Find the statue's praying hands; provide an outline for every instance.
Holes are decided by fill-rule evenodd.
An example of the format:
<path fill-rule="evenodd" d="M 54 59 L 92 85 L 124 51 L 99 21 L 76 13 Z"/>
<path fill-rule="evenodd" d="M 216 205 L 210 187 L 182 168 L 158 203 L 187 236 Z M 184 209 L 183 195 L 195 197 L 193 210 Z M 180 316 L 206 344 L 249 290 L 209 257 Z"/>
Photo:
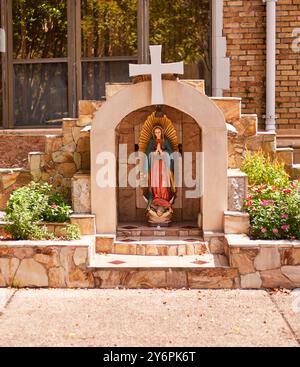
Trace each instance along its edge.
<path fill-rule="evenodd" d="M 159 143 L 161 142 L 157 143 L 156 153 L 158 154 L 162 154 L 163 152 L 161 147 L 161 143 Z"/>

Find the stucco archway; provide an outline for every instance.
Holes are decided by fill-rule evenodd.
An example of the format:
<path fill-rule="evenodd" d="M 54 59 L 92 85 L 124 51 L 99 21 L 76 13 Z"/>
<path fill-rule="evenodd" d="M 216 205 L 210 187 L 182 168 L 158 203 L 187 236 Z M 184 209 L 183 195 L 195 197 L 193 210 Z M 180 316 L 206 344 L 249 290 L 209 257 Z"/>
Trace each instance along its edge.
<path fill-rule="evenodd" d="M 204 154 L 204 170 L 202 208 L 202 223 L 203 231 L 223 232 L 223 214 L 227 207 L 227 131 L 224 116 L 217 106 L 206 96 L 187 84 L 180 82 L 163 80 L 164 104 L 175 108 L 191 116 L 202 129 L 202 147 Z M 131 112 L 147 106 L 151 105 L 151 81 L 131 85 L 119 92 L 107 101 L 96 113 L 93 120 L 91 134 L 91 191 L 92 211 L 96 216 L 97 233 L 110 234 L 116 232 L 117 222 L 117 196 L 115 187 L 107 187 L 101 188 L 97 185 L 96 178 L 99 167 L 97 163 L 97 157 L 99 153 L 106 152 L 116 154 L 116 143 L 115 130 L 120 121 Z M 116 178 L 116 167 L 114 163 L 112 175 Z"/>

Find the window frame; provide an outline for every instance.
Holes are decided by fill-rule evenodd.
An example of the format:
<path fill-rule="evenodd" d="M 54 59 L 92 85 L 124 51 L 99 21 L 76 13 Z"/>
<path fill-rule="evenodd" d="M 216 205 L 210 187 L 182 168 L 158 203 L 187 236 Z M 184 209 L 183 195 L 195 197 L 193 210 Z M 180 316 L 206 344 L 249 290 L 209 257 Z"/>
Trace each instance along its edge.
<path fill-rule="evenodd" d="M 138 56 L 94 57 L 82 57 L 81 52 L 81 0 L 67 0 L 67 57 L 56 58 L 16 59 L 13 58 L 13 35 L 12 0 L 0 0 L 1 12 L 1 27 L 5 30 L 6 44 L 6 52 L 1 54 L 2 60 L 2 64 L 3 118 L 2 129 L 11 129 L 15 128 L 28 129 L 41 128 L 45 129 L 50 128 L 56 128 L 59 126 L 50 124 L 28 125 L 16 125 L 14 122 L 14 96 L 13 85 L 14 65 L 18 64 L 55 63 L 67 63 L 67 80 L 68 82 L 67 91 L 68 117 L 73 118 L 78 118 L 78 101 L 82 99 L 82 63 L 85 62 L 110 61 L 108 62 L 119 61 L 136 60 L 140 63 L 149 63 L 150 59 L 149 50 L 149 21 L 150 13 L 149 0 L 137 0 L 137 16 Z M 209 48 L 210 62 L 212 65 L 212 24 L 210 27 L 209 39 L 210 49 Z M 212 23 L 212 7 L 210 2 L 210 15 Z"/>

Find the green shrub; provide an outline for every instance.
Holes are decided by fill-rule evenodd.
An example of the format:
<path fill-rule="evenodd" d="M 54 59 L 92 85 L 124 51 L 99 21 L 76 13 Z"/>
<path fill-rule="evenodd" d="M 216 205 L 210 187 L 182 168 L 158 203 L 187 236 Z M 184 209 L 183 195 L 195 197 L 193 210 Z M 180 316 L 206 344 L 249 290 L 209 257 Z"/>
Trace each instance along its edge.
<path fill-rule="evenodd" d="M 63 239 L 68 240 L 75 240 L 80 239 L 80 230 L 78 225 L 76 224 L 68 224 L 67 226 L 62 229 Z"/>
<path fill-rule="evenodd" d="M 300 239 L 300 185 L 299 181 L 292 181 L 285 188 L 281 188 L 274 186 L 266 185 L 250 188 L 249 195 L 245 203 L 245 207 L 250 217 L 250 236 L 255 239 Z"/>
<path fill-rule="evenodd" d="M 273 185 L 282 188 L 286 187 L 289 183 L 290 179 L 287 173 L 284 168 L 284 163 L 282 163 L 277 160 L 272 160 L 269 155 L 265 154 L 261 151 L 253 153 L 247 152 L 245 158 L 241 167 L 241 170 L 245 172 L 248 175 L 249 185 Z"/>
<path fill-rule="evenodd" d="M 70 206 L 66 203 L 65 203 L 60 194 L 55 193 L 49 196 L 48 203 L 43 213 L 43 217 L 44 221 L 51 222 L 64 222 L 68 220 L 72 211 Z"/>
<path fill-rule="evenodd" d="M 44 239 L 51 239 L 55 237 L 52 234 L 48 232 L 46 227 L 41 226 L 42 221 L 47 220 L 65 222 L 69 217 L 71 210 L 70 206 L 63 202 L 60 196 L 58 195 L 51 194 L 51 185 L 44 183 L 43 184 L 31 182 L 28 186 L 22 187 L 14 191 L 8 200 L 5 212 L 5 220 L 9 223 L 6 227 L 6 231 L 10 233 L 14 239 L 35 239 L 39 240 Z"/>

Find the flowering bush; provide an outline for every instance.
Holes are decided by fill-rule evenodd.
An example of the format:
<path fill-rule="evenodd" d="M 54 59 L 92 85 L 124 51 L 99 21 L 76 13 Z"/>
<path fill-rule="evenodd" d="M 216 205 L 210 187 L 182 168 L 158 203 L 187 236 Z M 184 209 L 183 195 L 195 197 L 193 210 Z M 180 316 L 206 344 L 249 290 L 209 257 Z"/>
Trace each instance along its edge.
<path fill-rule="evenodd" d="M 55 193 L 55 194 L 50 195 L 48 199 L 48 204 L 43 212 L 43 220 L 49 222 L 64 222 L 68 220 L 71 212 L 71 208 L 62 198 L 59 194 Z"/>
<path fill-rule="evenodd" d="M 5 220 L 9 223 L 6 227 L 7 232 L 11 234 L 14 239 L 50 239 L 54 237 L 53 234 L 49 233 L 46 227 L 41 226 L 43 221 L 64 222 L 69 219 L 69 216 L 71 212 L 71 207 L 63 201 L 59 195 L 55 194 L 51 194 L 51 186 L 45 183 L 43 184 L 31 182 L 28 186 L 21 187 L 13 192 L 8 200 L 5 212 Z"/>
<path fill-rule="evenodd" d="M 250 188 L 248 197 L 245 203 L 245 208 L 250 217 L 250 235 L 252 238 L 263 239 L 300 239 L 300 185 L 299 181 L 294 181 L 285 186 L 284 188 L 272 185 L 268 185 L 254 186 Z"/>

